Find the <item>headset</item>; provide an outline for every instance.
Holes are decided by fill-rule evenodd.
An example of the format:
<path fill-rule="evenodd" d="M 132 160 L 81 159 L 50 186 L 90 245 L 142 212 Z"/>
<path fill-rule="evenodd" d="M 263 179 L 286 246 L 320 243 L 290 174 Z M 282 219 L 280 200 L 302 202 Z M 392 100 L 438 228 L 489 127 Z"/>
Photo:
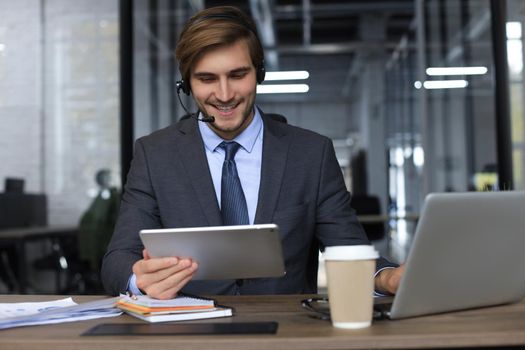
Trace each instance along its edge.
<path fill-rule="evenodd" d="M 226 13 L 222 14 L 213 14 L 205 16 L 201 18 L 197 19 L 195 23 L 202 22 L 206 20 L 215 18 L 224 19 L 228 19 L 237 22 L 250 31 L 255 34 L 255 37 L 259 40 L 257 32 L 243 19 L 239 17 L 229 14 Z M 183 79 L 176 82 L 176 86 L 177 94 L 180 94 L 180 91 L 189 96 L 191 92 L 191 87 L 189 83 Z M 264 60 L 256 67 L 256 79 L 258 84 L 261 84 L 264 80 L 266 71 L 264 64 Z M 180 95 L 179 100 L 180 102 Z"/>

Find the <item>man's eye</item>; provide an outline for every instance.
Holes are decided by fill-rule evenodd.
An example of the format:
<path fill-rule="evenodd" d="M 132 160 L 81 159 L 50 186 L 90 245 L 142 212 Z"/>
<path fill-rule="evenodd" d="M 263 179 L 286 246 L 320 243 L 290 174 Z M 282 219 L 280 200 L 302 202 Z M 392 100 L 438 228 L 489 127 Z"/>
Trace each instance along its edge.
<path fill-rule="evenodd" d="M 212 81 L 216 80 L 212 77 L 203 77 L 199 78 L 200 81 L 204 83 L 214 82 Z"/>
<path fill-rule="evenodd" d="M 231 78 L 234 79 L 241 79 L 245 77 L 247 73 L 243 72 L 244 73 L 235 73 L 231 75 Z"/>

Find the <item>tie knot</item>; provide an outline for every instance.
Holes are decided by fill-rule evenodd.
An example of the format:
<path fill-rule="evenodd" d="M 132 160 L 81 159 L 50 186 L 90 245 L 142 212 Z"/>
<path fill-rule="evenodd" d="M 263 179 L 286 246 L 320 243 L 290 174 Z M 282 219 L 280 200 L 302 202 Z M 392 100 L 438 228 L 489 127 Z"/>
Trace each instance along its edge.
<path fill-rule="evenodd" d="M 225 161 L 229 161 L 233 160 L 237 152 L 241 145 L 234 141 L 227 142 L 223 141 L 219 146 L 225 150 Z"/>

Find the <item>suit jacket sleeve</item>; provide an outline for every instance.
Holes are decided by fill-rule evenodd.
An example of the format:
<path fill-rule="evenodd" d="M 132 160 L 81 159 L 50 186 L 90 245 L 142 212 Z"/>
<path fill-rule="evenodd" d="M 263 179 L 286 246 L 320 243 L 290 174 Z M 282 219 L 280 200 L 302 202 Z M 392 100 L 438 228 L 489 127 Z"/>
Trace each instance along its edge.
<path fill-rule="evenodd" d="M 355 211 L 351 206 L 351 194 L 347 191 L 343 176 L 335 154 L 334 148 L 330 140 L 326 139 L 324 144 L 324 148 L 321 167 L 319 191 L 318 195 L 316 228 L 321 250 L 327 246 L 342 245 L 370 244 L 365 232 L 358 220 Z M 377 264 L 377 270 L 386 267 L 394 267 L 398 265 L 389 262 L 383 258 L 379 258 Z"/>
<path fill-rule="evenodd" d="M 136 142 L 134 154 L 122 199 L 120 211 L 113 235 L 103 260 L 101 275 L 102 281 L 107 292 L 114 295 L 127 290 L 128 280 L 132 273 L 132 267 L 134 263 L 142 258 L 143 245 L 137 233 L 144 228 L 156 228 L 161 227 L 157 202 L 155 192 L 152 185 L 144 147 L 140 139 Z"/>

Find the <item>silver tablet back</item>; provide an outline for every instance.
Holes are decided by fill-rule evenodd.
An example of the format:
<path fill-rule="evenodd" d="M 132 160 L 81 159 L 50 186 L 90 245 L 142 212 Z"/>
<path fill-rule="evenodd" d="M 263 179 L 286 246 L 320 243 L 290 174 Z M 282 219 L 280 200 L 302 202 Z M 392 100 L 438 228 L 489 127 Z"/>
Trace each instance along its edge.
<path fill-rule="evenodd" d="M 278 226 L 274 224 L 265 224 L 263 225 L 247 225 L 166 229 L 140 230 L 140 236 L 144 245 L 152 257 L 164 257 L 168 256 L 189 257 L 198 262 L 199 267 L 192 280 L 261 278 L 274 277 L 280 277 L 285 274 L 285 270 Z"/>

